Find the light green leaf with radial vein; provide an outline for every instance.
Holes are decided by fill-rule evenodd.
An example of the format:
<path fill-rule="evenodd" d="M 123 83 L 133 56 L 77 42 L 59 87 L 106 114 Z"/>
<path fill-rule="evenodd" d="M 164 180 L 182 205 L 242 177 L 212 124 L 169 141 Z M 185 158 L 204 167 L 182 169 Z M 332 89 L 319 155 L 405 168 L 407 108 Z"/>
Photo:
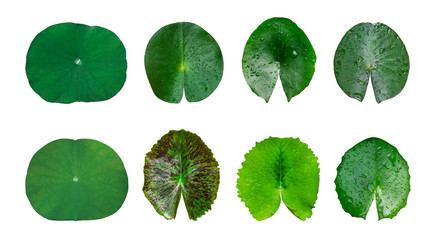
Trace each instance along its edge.
<path fill-rule="evenodd" d="M 237 185 L 239 196 L 246 205 L 254 218 L 260 221 L 268 218 L 275 214 L 280 205 L 281 199 L 290 211 L 301 220 L 311 217 L 315 202 L 316 203 L 319 184 L 319 171 L 317 158 L 304 142 L 303 144 L 299 139 L 287 138 L 277 138 L 271 137 L 260 142 L 245 155 L 245 160 L 242 164 L 242 168 L 238 172 L 239 177 L 237 181 Z"/>

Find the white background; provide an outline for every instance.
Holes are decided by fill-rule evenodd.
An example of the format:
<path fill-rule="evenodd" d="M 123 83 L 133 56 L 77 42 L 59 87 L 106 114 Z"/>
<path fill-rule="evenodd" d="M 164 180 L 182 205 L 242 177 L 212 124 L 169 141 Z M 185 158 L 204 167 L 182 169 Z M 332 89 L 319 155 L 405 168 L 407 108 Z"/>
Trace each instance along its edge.
<path fill-rule="evenodd" d="M 169 1 L 37 1 L 2 1 L 0 8 L 0 110 L 0 239 L 217 239 L 377 239 L 382 236 L 392 240 L 409 238 L 430 239 L 431 191 L 431 114 L 431 28 L 432 18 L 426 1 L 379 1 L 375 0 L 349 1 L 237 1 L 233 0 Z M 129 191 L 123 206 L 116 214 L 101 220 L 85 221 L 50 221 L 38 215 L 32 208 L 25 194 L 25 178 L 29 162 L 35 152 L 49 142 L 61 138 L 89 138 L 98 140 L 112 147 L 122 158 L 129 177 Z M 28 48 L 35 35 L 47 27 L 60 22 L 74 22 L 105 27 L 116 33 L 126 46 L 128 66 L 127 80 L 122 90 L 112 99 L 105 102 L 62 104 L 44 102 L 29 86 L 25 72 L 25 59 Z M 318 157 L 321 171 L 318 199 L 311 218 L 303 222 L 290 213 L 282 203 L 275 216 L 260 222 L 255 220 L 237 196 L 236 182 L 237 174 L 246 153 L 258 142 L 270 136 L 279 137 L 298 137 L 310 147 Z M 217 198 L 210 211 L 196 222 L 189 220 L 183 202 L 179 206 L 177 219 L 169 221 L 157 214 L 142 192 L 144 156 L 158 139 L 172 129 L 185 129 L 198 134 L 212 150 L 220 166 L 221 180 Z M 149 39 L 161 26 L 180 21 L 194 22 L 204 28 L 216 39 L 222 50 L 225 68 L 221 84 L 210 97 L 198 103 L 188 103 L 185 99 L 179 104 L 169 104 L 158 99 L 152 92 L 144 70 L 144 52 Z M 407 205 L 395 218 L 378 221 L 374 203 L 366 220 L 355 218 L 344 212 L 337 197 L 334 182 L 337 167 L 344 152 L 363 139 L 374 136 L 382 138 L 396 147 L 409 164 L 411 177 L 411 190 Z M 333 72 L 333 58 L 336 47 L 347 30 L 356 24 L 364 21 L 385 23 L 396 31 L 404 42 L 409 53 L 411 66 L 407 83 L 403 91 L 393 99 L 376 104 L 370 85 L 363 103 L 347 97 L 337 85 Z M 242 75 L 241 60 L 246 40 L 259 24 L 270 17 L 287 17 L 294 21 L 308 36 L 316 52 L 317 58 L 315 75 L 307 88 L 288 104 L 279 81 L 268 104 L 251 92 Z"/>

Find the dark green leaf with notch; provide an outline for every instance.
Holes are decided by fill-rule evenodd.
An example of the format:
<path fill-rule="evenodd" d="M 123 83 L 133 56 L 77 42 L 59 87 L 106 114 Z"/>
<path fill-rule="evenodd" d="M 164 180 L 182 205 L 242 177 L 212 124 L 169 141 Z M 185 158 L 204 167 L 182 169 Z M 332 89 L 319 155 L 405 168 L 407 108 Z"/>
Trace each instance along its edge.
<path fill-rule="evenodd" d="M 29 165 L 26 180 L 26 194 L 35 211 L 45 218 L 53 220 L 91 220 L 103 218 L 112 215 L 122 206 L 128 191 L 128 178 L 122 162 L 116 152 L 108 146 L 95 140 L 85 139 L 74 140 L 66 139 L 59 139 L 47 144 L 34 155 Z"/>
<path fill-rule="evenodd" d="M 303 144 L 299 139 L 287 138 L 277 138 L 271 137 L 256 144 L 254 148 L 245 155 L 245 160 L 242 164 L 242 168 L 238 172 L 239 177 L 237 181 L 237 185 L 239 196 L 246 205 L 254 218 L 260 221 L 268 218 L 275 214 L 282 200 L 290 211 L 301 220 L 311 217 L 313 208 L 317 198 L 319 183 L 319 171 L 317 158 L 304 142 Z"/>
<path fill-rule="evenodd" d="M 342 162 L 337 169 L 338 174 L 335 181 L 337 193 L 343 209 L 354 217 L 360 217 L 365 219 L 375 195 L 379 219 L 395 217 L 400 210 L 406 206 L 408 196 L 410 189 L 410 177 L 407 163 L 396 148 L 383 140 L 376 138 L 369 138 L 357 144 L 352 148 L 348 150 L 342 158 Z"/>
<path fill-rule="evenodd" d="M 49 27 L 38 34 L 32 42 L 27 54 L 26 68 L 26 72 L 30 85 L 36 93 L 40 95 L 43 99 L 49 102 L 70 103 L 78 101 L 86 102 L 101 101 L 106 100 L 111 98 L 119 92 L 125 83 L 127 66 L 125 49 L 119 38 L 112 32 L 102 27 L 71 23 L 61 23 Z"/>
<path fill-rule="evenodd" d="M 181 195 L 183 196 L 187 211 L 190 219 L 195 220 L 203 215 L 208 211 L 216 198 L 219 185 L 219 170 L 217 161 L 215 160 L 211 151 L 205 144 L 198 135 L 184 130 L 176 131 L 172 130 L 161 138 L 152 148 L 152 149 L 146 156 L 144 170 L 145 180 L 143 190 L 144 194 L 154 207 L 156 211 L 167 219 L 175 219 Z"/>
<path fill-rule="evenodd" d="M 181 22 L 167 25 L 157 31 L 150 40 L 147 46 L 145 56 L 145 69 L 154 94 L 159 98 L 164 101 L 172 103 L 180 103 L 184 91 L 187 101 L 192 102 L 198 102 L 210 96 L 217 87 L 222 78 L 223 70 L 223 58 L 219 46 L 212 36 L 199 26 L 195 24 L 187 22 Z"/>
<path fill-rule="evenodd" d="M 360 23 L 349 30 L 342 39 L 336 51 L 334 62 L 334 70 L 337 81 L 342 90 L 350 97 L 362 101 L 365 95 L 370 77 L 371 79 L 376 101 L 379 103 L 385 100 L 392 98 L 401 92 L 405 85 L 408 77 L 409 67 L 409 58 L 405 47 L 402 41 L 396 33 L 389 27 L 381 23 Z"/>
<path fill-rule="evenodd" d="M 263 22 L 251 35 L 248 40 L 244 49 L 242 64 L 243 74 L 252 91 L 268 103 L 279 75 L 280 77 L 284 91 L 288 101 L 301 92 L 309 85 L 315 70 L 315 66 L 316 56 L 313 48 L 309 40 L 305 34 L 295 23 L 288 19 L 284 18 L 272 18 Z"/>

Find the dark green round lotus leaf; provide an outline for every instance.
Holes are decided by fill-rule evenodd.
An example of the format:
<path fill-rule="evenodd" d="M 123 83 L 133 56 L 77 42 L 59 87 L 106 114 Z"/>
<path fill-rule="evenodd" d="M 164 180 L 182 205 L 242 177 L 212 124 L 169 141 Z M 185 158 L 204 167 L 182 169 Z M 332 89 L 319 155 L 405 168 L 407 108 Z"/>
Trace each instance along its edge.
<path fill-rule="evenodd" d="M 279 207 L 282 198 L 285 205 L 294 215 L 303 220 L 312 216 L 312 209 L 316 203 L 319 184 L 319 169 L 317 159 L 318 159 L 307 145 L 298 139 L 288 138 L 277 138 L 271 137 L 260 142 L 245 155 L 245 160 L 238 172 L 239 177 L 237 181 L 238 195 L 248 208 L 250 212 L 255 219 L 260 221 L 268 218 L 274 215 Z"/>
<path fill-rule="evenodd" d="M 95 140 L 85 139 L 74 140 L 66 139 L 59 139 L 47 144 L 34 155 L 29 165 L 26 180 L 26 194 L 34 210 L 45 218 L 53 220 L 91 220 L 103 218 L 112 215 L 122 206 L 128 191 L 128 178 L 122 161 L 115 151 L 108 146 Z"/>
<path fill-rule="evenodd" d="M 167 219 L 175 219 L 181 195 L 183 196 L 187 211 L 190 219 L 195 220 L 203 215 L 208 211 L 216 198 L 219 185 L 219 173 L 218 162 L 215 160 L 211 151 L 205 144 L 198 135 L 184 130 L 176 131 L 172 130 L 161 138 L 152 148 L 150 152 L 146 154 L 144 172 L 145 180 L 143 190 L 144 194 L 154 207 L 156 211 Z"/>
<path fill-rule="evenodd" d="M 342 39 L 336 51 L 334 62 L 334 70 L 337 82 L 343 91 L 350 97 L 362 101 L 365 96 L 370 76 L 376 101 L 379 103 L 385 100 L 392 98 L 401 92 L 404 87 L 408 77 L 409 67 L 409 58 L 405 47 L 402 41 L 396 33 L 389 27 L 381 23 L 360 23 L 349 30 Z"/>
<path fill-rule="evenodd" d="M 71 23 L 63 23 L 52 25 L 41 32 L 34 38 L 27 53 L 26 72 L 30 85 L 36 93 L 48 102 L 69 103 L 80 101 L 85 102 L 103 101 L 111 98 L 119 92 L 125 83 L 127 66 L 125 49 L 119 38 L 112 32 L 102 27 Z"/>
<path fill-rule="evenodd" d="M 154 93 L 161 100 L 172 103 L 180 103 L 184 91 L 187 101 L 192 102 L 198 102 L 210 96 L 217 87 L 222 78 L 223 70 L 223 58 L 219 46 L 213 37 L 202 28 L 195 24 L 187 22 L 181 22 L 167 25 L 158 30 L 150 40 L 147 46 L 145 54 L 145 65 L 146 73 Z"/>
<path fill-rule="evenodd" d="M 292 21 L 286 18 L 272 18 L 263 22 L 251 35 L 248 40 L 244 49 L 242 64 L 243 74 L 252 91 L 268 103 L 279 75 L 280 77 L 284 91 L 288 101 L 292 98 L 300 93 L 309 85 L 315 70 L 315 66 L 316 56 L 313 48 L 309 40 L 303 31 Z"/>
<path fill-rule="evenodd" d="M 357 144 L 345 153 L 340 164 L 337 169 L 337 176 L 335 180 L 336 188 L 340 202 L 344 210 L 354 217 L 360 217 L 365 219 L 375 195 L 378 215 L 380 220 L 384 218 L 394 218 L 400 210 L 406 206 L 408 195 L 410 191 L 410 180 L 409 169 L 407 163 L 395 147 L 381 139 L 375 138 L 369 138 Z"/>

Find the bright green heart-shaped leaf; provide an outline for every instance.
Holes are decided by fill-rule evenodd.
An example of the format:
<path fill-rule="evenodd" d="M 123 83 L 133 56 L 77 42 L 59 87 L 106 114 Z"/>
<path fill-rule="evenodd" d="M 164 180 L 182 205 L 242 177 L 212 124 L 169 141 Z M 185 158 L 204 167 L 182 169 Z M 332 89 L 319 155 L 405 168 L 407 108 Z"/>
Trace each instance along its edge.
<path fill-rule="evenodd" d="M 360 23 L 349 30 L 342 39 L 336 51 L 334 62 L 334 70 L 337 81 L 342 90 L 350 97 L 362 101 L 365 95 L 370 77 L 371 79 L 376 101 L 379 103 L 385 100 L 392 98 L 401 92 L 404 87 L 407 80 L 409 69 L 409 58 L 405 47 L 402 41 L 396 33 L 389 27 L 381 23 Z"/>
<path fill-rule="evenodd" d="M 252 91 L 267 102 L 269 101 L 279 75 L 281 80 L 284 91 L 288 101 L 301 92 L 309 85 L 315 70 L 316 55 L 312 46 L 304 32 L 291 20 L 284 18 L 272 18 L 263 22 L 251 35 L 248 40 L 244 49 L 242 64 L 243 74 Z"/>
<path fill-rule="evenodd" d="M 145 56 L 145 69 L 154 94 L 159 98 L 164 101 L 172 103 L 180 103 L 184 90 L 187 101 L 192 102 L 198 102 L 210 96 L 217 87 L 222 78 L 223 70 L 223 58 L 219 46 L 213 37 L 202 28 L 195 24 L 187 22 L 181 22 L 167 25 L 157 31 L 150 40 L 147 46 Z"/>
<path fill-rule="evenodd" d="M 338 174 L 335 181 L 337 193 L 343 209 L 354 217 L 360 217 L 365 219 L 375 195 L 379 219 L 395 217 L 400 210 L 407 205 L 407 199 L 410 189 L 410 177 L 407 163 L 396 148 L 383 140 L 376 138 L 369 138 L 357 144 L 345 153 L 340 164 L 337 169 Z"/>
<path fill-rule="evenodd" d="M 122 206 L 128 191 L 128 178 L 122 162 L 120 158 L 113 149 L 102 143 L 94 140 L 86 139 L 73 140 L 67 139 L 59 139 L 47 144 L 34 155 L 29 165 L 26 180 L 26 194 L 34 210 L 45 218 L 53 220 L 91 220 L 103 218 L 112 215 Z"/>
<path fill-rule="evenodd" d="M 70 23 L 62 23 L 60 24 L 52 25 L 41 32 L 34 38 L 27 53 L 26 72 L 30 85 L 36 93 L 40 95 L 43 99 L 49 102 L 70 103 L 78 101 L 86 102 L 101 101 L 106 100 L 111 98 L 119 92 L 125 83 L 127 66 L 125 49 L 121 41 L 113 32 L 101 27 Z"/>
<path fill-rule="evenodd" d="M 275 214 L 282 200 L 290 211 L 301 220 L 311 217 L 313 208 L 317 198 L 319 183 L 319 171 L 317 158 L 304 142 L 303 144 L 299 139 L 287 138 L 277 138 L 271 137 L 260 142 L 245 155 L 245 160 L 242 164 L 242 168 L 238 172 L 239 177 L 237 181 L 238 195 L 248 208 L 253 217 L 260 221 L 268 218 Z"/>
<path fill-rule="evenodd" d="M 152 148 L 150 152 L 146 154 L 144 172 L 145 180 L 143 190 L 144 194 L 154 207 L 156 211 L 167 219 L 175 219 L 181 195 L 183 196 L 187 211 L 190 219 L 195 220 L 203 215 L 208 211 L 216 198 L 219 185 L 219 173 L 218 162 L 215 160 L 211 151 L 205 144 L 198 135 L 184 130 L 176 131 L 172 130 L 161 138 Z"/>

